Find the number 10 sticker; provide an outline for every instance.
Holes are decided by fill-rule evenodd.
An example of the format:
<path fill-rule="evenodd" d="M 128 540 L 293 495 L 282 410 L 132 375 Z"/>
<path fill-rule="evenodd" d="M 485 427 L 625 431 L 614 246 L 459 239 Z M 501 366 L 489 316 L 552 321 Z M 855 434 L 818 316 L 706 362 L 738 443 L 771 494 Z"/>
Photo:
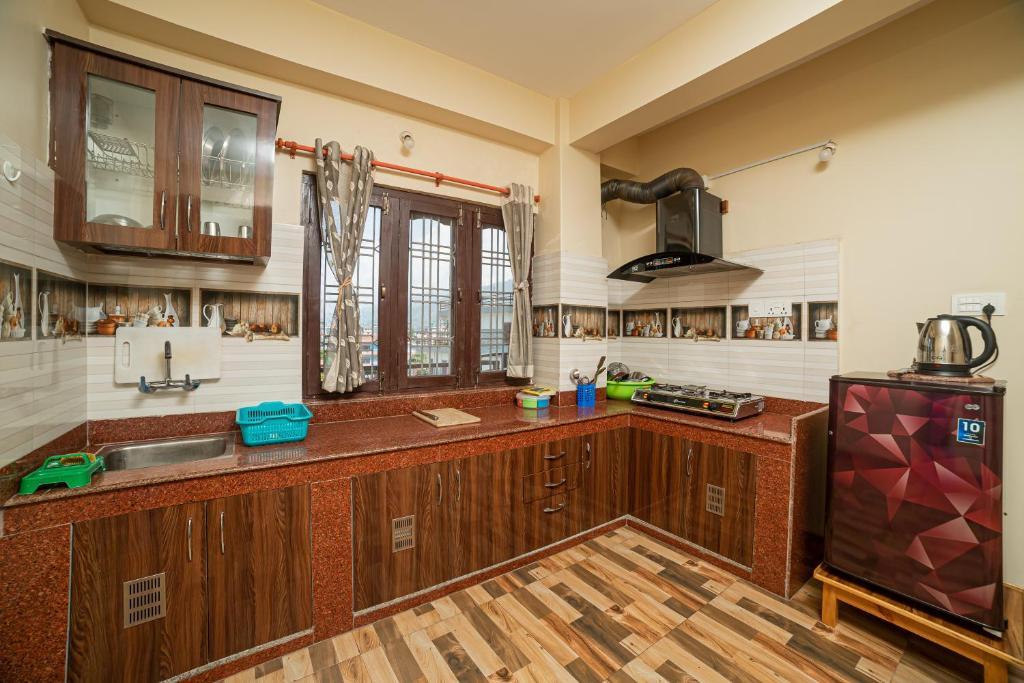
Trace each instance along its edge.
<path fill-rule="evenodd" d="M 981 446 L 985 443 L 985 421 L 973 419 L 958 418 L 956 442 Z"/>

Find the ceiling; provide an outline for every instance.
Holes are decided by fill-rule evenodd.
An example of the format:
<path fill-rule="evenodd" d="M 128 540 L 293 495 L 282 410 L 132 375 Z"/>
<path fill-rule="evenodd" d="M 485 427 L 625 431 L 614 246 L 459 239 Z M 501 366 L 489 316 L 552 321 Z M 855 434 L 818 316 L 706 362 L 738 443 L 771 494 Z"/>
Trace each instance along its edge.
<path fill-rule="evenodd" d="M 374 2 L 362 0 L 313 0 L 349 16 L 550 96 L 570 97 L 597 77 L 626 60 L 712 4 L 715 0 L 518 0 L 514 3 L 499 3 L 492 0 L 445 0 L 441 2 L 425 2 L 421 0 L 389 0 Z"/>

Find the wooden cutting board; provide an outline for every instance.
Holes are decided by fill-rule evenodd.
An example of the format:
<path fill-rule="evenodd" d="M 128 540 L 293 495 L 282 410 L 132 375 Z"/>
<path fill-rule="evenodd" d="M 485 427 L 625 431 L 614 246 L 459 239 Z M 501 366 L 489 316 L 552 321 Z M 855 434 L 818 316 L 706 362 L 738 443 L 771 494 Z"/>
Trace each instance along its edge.
<path fill-rule="evenodd" d="M 449 408 L 440 408 L 420 411 L 414 411 L 412 414 L 427 423 L 437 427 L 445 427 L 477 423 L 482 422 L 480 418 L 457 409 Z"/>

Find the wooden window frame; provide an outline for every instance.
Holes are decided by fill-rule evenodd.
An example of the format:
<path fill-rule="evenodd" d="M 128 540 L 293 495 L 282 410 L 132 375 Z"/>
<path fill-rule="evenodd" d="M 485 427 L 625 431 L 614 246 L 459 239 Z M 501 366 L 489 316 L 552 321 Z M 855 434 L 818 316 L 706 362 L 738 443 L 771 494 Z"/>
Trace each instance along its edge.
<path fill-rule="evenodd" d="M 378 346 L 378 364 L 384 381 L 373 380 L 346 394 L 322 391 L 320 377 L 321 249 L 318 205 L 303 211 L 304 237 L 303 260 L 302 381 L 304 398 L 308 400 L 342 400 L 381 394 L 386 395 L 428 391 L 526 385 L 530 380 L 508 378 L 504 371 L 481 373 L 480 368 L 481 226 L 504 226 L 500 207 L 475 203 L 442 196 L 376 185 L 369 204 L 383 208 L 379 273 L 391 273 L 391 281 L 376 285 L 388 287 L 378 312 L 379 341 L 391 340 Z M 410 212 L 423 212 L 452 217 L 456 221 L 455 276 L 453 283 L 453 319 L 455 323 L 455 339 L 452 356 L 452 375 L 440 376 L 408 377 L 406 351 L 408 288 L 408 227 Z M 315 197 L 315 175 L 305 171 L 302 183 L 312 182 Z"/>

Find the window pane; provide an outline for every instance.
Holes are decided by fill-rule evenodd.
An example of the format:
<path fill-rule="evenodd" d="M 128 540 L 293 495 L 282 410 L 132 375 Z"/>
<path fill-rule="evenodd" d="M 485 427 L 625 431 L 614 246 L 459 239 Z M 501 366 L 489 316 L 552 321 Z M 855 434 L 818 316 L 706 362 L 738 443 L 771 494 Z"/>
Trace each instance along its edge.
<path fill-rule="evenodd" d="M 382 211 L 380 207 L 371 206 L 367 214 L 360 246 L 359 256 L 353 280 L 353 285 L 359 308 L 360 322 L 361 354 L 366 381 L 379 380 L 379 322 L 380 310 L 379 301 L 380 235 Z M 327 243 L 322 249 L 321 314 L 321 378 L 336 350 L 329 340 L 337 303 L 338 287 L 331 260 L 330 247 Z"/>
<path fill-rule="evenodd" d="M 408 376 L 450 376 L 453 341 L 452 298 L 452 281 L 454 277 L 454 231 L 451 219 L 432 215 L 413 212 L 410 217 L 409 236 L 408 328 L 407 369 Z"/>
<path fill-rule="evenodd" d="M 514 284 L 505 231 L 501 228 L 493 226 L 484 226 L 481 233 L 480 369 L 482 373 L 506 370 L 511 325 Z"/>

